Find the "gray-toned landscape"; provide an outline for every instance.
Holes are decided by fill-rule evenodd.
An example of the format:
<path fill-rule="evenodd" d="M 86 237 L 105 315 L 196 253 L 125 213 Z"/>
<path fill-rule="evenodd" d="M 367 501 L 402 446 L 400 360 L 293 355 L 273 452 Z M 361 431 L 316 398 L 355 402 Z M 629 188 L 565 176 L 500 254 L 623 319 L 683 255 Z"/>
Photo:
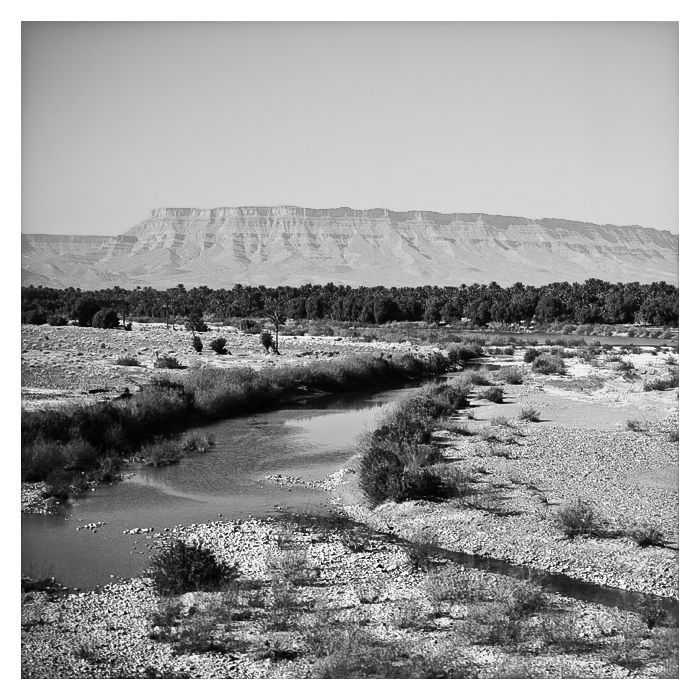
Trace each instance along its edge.
<path fill-rule="evenodd" d="M 519 217 L 425 212 L 358 211 L 351 209 L 314 210 L 297 207 L 225 207 L 209 210 L 181 208 L 155 209 L 149 218 L 117 237 L 28 235 L 22 237 L 22 284 L 90 288 L 150 286 L 165 288 L 178 285 L 225 287 L 232 278 L 243 284 L 297 285 L 330 282 L 355 285 L 416 286 L 425 284 L 460 285 L 467 277 L 470 282 L 512 284 L 518 282 L 536 285 L 563 280 L 582 282 L 591 277 L 617 282 L 678 281 L 678 237 L 668 232 L 633 226 L 606 226 L 554 219 L 532 220 Z"/>
<path fill-rule="evenodd" d="M 21 677 L 25 679 L 679 679 L 679 329 L 677 159 L 677 23 L 75 23 L 23 23 L 23 201 L 21 283 Z"/>

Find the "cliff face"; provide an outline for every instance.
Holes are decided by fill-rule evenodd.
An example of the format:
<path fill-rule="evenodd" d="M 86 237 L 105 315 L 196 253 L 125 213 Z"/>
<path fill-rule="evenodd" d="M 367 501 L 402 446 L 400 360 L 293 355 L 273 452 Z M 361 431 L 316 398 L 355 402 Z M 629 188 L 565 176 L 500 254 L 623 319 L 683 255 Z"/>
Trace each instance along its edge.
<path fill-rule="evenodd" d="M 612 281 L 678 281 L 678 238 L 668 232 L 634 226 L 599 225 L 555 219 L 536 220 L 479 214 L 443 214 L 431 212 L 393 212 L 379 209 L 362 211 L 345 208 L 317 210 L 285 206 L 202 209 L 154 209 L 151 217 L 119 236 L 74 236 L 22 235 L 22 283 L 57 287 L 74 286 L 85 289 L 137 285 L 163 288 L 182 283 L 189 286 L 227 287 L 237 283 L 274 285 L 333 282 L 358 285 L 412 286 L 425 284 L 454 285 L 488 282 L 542 284 L 553 281 L 582 281 L 591 277 Z"/>

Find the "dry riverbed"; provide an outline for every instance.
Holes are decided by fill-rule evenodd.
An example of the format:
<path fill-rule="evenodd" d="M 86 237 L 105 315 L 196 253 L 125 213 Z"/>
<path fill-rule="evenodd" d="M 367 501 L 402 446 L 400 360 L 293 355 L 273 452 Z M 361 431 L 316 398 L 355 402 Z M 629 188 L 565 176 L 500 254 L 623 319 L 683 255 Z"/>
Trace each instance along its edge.
<path fill-rule="evenodd" d="M 223 560 L 239 567 L 240 579 L 223 593 L 189 593 L 169 599 L 158 598 L 148 579 L 136 579 L 88 592 L 24 592 L 22 611 L 22 677 L 137 678 L 282 678 L 355 677 L 375 673 L 382 677 L 583 677 L 610 678 L 675 676 L 677 631 L 660 626 L 651 631 L 639 615 L 548 594 L 495 574 L 461 568 L 446 562 L 417 560 L 401 547 L 351 530 L 331 530 L 252 520 L 193 525 L 169 534 L 205 544 Z"/>
<path fill-rule="evenodd" d="M 119 582 L 95 591 L 24 591 L 22 615 L 22 673 L 24 677 L 170 677 L 281 678 L 348 677 L 373 671 L 381 676 L 460 677 L 673 677 L 677 675 L 677 632 L 665 627 L 649 628 L 649 617 L 541 592 L 501 575 L 463 568 L 360 531 L 251 520 L 207 523 L 150 535 L 154 544 L 174 536 L 201 542 L 241 571 L 237 583 L 221 593 L 191 593 L 167 600 L 158 597 L 147 578 Z M 354 469 L 346 469 L 313 486 L 327 489 L 341 511 L 374 530 L 458 552 L 481 554 L 598 584 L 671 597 L 678 596 L 678 443 L 672 438 L 678 426 L 678 390 L 643 392 L 643 380 L 666 372 L 668 354 L 625 355 L 634 365 L 634 374 L 624 375 L 602 356 L 590 363 L 567 358 L 567 377 L 528 376 L 523 385 L 505 385 L 504 405 L 477 398 L 451 420 L 465 435 L 449 430 L 437 432 L 448 466 L 470 480 L 473 492 L 461 500 L 444 503 L 412 502 L 368 508 L 358 490 Z M 109 380 L 119 389 L 128 375 L 138 385 L 155 370 L 113 366 L 113 358 L 139 344 L 137 332 L 23 327 L 27 377 L 49 391 L 54 370 L 77 353 L 63 345 L 68 335 L 50 337 L 48 354 L 36 333 L 89 332 L 91 353 L 60 388 L 62 402 L 84 390 L 94 382 Z M 269 362 L 309 362 L 323 353 L 380 349 L 377 343 L 367 345 L 330 339 L 284 339 L 282 358 L 261 355 L 255 337 L 236 335 L 229 358 L 187 356 L 188 335 L 164 330 L 157 343 L 185 360 L 263 366 Z M 595 507 L 605 536 L 565 538 L 555 522 L 557 508 L 580 497 Z M 640 523 L 650 523 L 664 533 L 664 547 L 641 547 L 627 534 Z M 525 422 L 518 417 L 524 405 L 540 411 L 541 422 Z M 140 356 L 146 359 L 157 344 L 151 340 Z M 409 346 L 388 344 L 384 351 L 410 350 Z M 522 352 L 506 362 L 522 366 Z M 627 420 L 636 420 L 637 432 L 627 429 Z M 272 478 L 284 485 L 284 474 Z"/>
<path fill-rule="evenodd" d="M 389 531 L 411 540 L 427 540 L 449 550 L 493 557 L 554 573 L 561 573 L 596 584 L 670 597 L 678 597 L 678 443 L 673 436 L 678 427 L 678 389 L 648 392 L 642 390 L 643 379 L 664 371 L 665 356 L 631 355 L 638 376 L 625 379 L 601 358 L 592 364 L 567 359 L 568 377 L 555 379 L 532 375 L 521 385 L 504 385 L 505 403 L 497 404 L 477 398 L 452 421 L 456 429 L 472 433 L 466 437 L 447 430 L 438 433 L 450 468 L 472 483 L 471 495 L 441 503 L 418 502 L 388 503 L 369 509 L 357 489 L 357 475 L 349 471 L 337 493 L 338 504 L 350 517 L 381 531 Z M 601 536 L 566 538 L 556 523 L 556 514 L 562 505 L 574 503 L 579 497 L 590 504 L 600 519 Z M 665 546 L 642 547 L 629 536 L 632 530 L 646 524 L 662 531 Z M 528 422 L 518 419 L 524 406 L 540 411 L 541 422 Z M 637 420 L 637 431 L 628 429 L 626 420 Z"/>

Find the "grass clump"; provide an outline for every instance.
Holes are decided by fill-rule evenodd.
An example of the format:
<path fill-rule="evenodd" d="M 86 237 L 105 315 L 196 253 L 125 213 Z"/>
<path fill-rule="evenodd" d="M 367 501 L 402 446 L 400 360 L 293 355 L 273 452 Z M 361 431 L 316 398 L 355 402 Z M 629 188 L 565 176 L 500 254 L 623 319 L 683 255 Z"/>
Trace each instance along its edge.
<path fill-rule="evenodd" d="M 556 514 L 556 523 L 570 539 L 580 535 L 594 535 L 599 531 L 600 527 L 597 515 L 590 506 L 579 497 L 575 503 L 563 505 Z"/>
<path fill-rule="evenodd" d="M 533 347 L 530 347 L 525 350 L 524 357 L 524 361 L 529 364 L 533 362 L 533 361 L 543 353 L 541 351 Z"/>
<path fill-rule="evenodd" d="M 498 404 L 502 404 L 504 395 L 501 387 L 492 386 L 485 390 L 479 393 L 479 398 L 482 398 Z"/>
<path fill-rule="evenodd" d="M 466 379 L 474 386 L 491 386 L 492 382 L 488 375 L 488 373 L 480 371 L 478 372 L 471 372 L 466 375 Z"/>
<path fill-rule="evenodd" d="M 500 377 L 505 383 L 513 385 L 519 385 L 523 384 L 525 377 L 525 373 L 523 369 L 519 367 L 508 367 L 500 370 L 499 375 Z"/>
<path fill-rule="evenodd" d="M 223 355 L 230 354 L 227 348 L 225 347 L 227 343 L 227 339 L 223 337 L 219 337 L 212 340 L 209 345 L 214 352 L 219 355 Z"/>
<path fill-rule="evenodd" d="M 215 434 L 212 432 L 203 433 L 199 432 L 188 432 L 183 435 L 182 440 L 182 449 L 185 451 L 189 451 L 206 452 L 214 446 L 216 442 Z"/>
<path fill-rule="evenodd" d="M 464 573 L 449 569 L 448 570 L 432 572 L 427 576 L 423 585 L 425 593 L 435 612 L 439 615 L 449 614 L 454 605 L 470 602 L 478 597 L 478 592 L 472 590 L 469 579 Z"/>
<path fill-rule="evenodd" d="M 181 365 L 176 357 L 168 355 L 164 355 L 162 356 L 158 356 L 154 364 L 154 368 L 159 369 L 168 369 L 172 370 L 177 369 L 182 369 L 185 367 Z"/>
<path fill-rule="evenodd" d="M 519 419 L 523 421 L 530 422 L 540 422 L 540 412 L 533 407 L 527 406 L 522 408 L 519 414 Z"/>
<path fill-rule="evenodd" d="M 565 374 L 566 369 L 563 359 L 558 355 L 546 353 L 535 358 L 532 363 L 532 368 L 534 372 L 547 375 L 558 374 Z"/>
<path fill-rule="evenodd" d="M 665 539 L 663 533 L 653 525 L 648 523 L 642 523 L 634 526 L 628 534 L 640 547 L 659 546 L 661 547 L 665 545 Z"/>
<path fill-rule="evenodd" d="M 679 375 L 678 371 L 672 371 L 670 374 L 664 377 L 657 377 L 647 380 L 643 383 L 643 391 L 662 391 L 671 388 L 675 388 L 679 386 Z"/>
<path fill-rule="evenodd" d="M 139 360 L 135 357 L 128 355 L 121 355 L 115 360 L 115 364 L 121 366 L 140 366 Z"/>
<path fill-rule="evenodd" d="M 267 569 L 273 580 L 283 580 L 292 585 L 297 585 L 305 583 L 310 579 L 311 573 L 308 558 L 308 553 L 307 549 L 296 547 L 284 549 L 271 553 L 266 562 Z"/>
<path fill-rule="evenodd" d="M 141 458 L 144 463 L 150 466 L 160 467 L 178 462 L 181 456 L 181 448 L 179 442 L 174 440 L 162 440 L 164 441 L 155 442 L 145 446 L 141 451 Z"/>
<path fill-rule="evenodd" d="M 451 363 L 461 365 L 469 361 L 483 356 L 483 352 L 481 347 L 477 345 L 466 345 L 459 343 L 453 343 L 447 346 L 448 358 Z"/>
<path fill-rule="evenodd" d="M 237 568 L 217 560 L 213 552 L 200 543 L 189 544 L 181 540 L 176 540 L 152 557 L 146 575 L 151 578 L 158 594 L 171 596 L 196 591 L 217 590 L 238 576 Z"/>

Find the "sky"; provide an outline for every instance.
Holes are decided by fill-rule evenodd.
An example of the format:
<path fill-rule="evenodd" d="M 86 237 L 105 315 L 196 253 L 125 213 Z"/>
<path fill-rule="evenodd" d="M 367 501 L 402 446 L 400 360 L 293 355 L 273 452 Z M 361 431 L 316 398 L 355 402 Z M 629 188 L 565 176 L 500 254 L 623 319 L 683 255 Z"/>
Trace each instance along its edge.
<path fill-rule="evenodd" d="M 348 207 L 488 213 L 535 218 L 549 217 L 622 225 L 639 225 L 678 232 L 678 32 L 676 23 L 24 23 L 22 27 L 22 231 L 28 233 L 116 235 L 144 220 L 155 207 L 268 206 L 286 204 L 315 208 Z"/>

